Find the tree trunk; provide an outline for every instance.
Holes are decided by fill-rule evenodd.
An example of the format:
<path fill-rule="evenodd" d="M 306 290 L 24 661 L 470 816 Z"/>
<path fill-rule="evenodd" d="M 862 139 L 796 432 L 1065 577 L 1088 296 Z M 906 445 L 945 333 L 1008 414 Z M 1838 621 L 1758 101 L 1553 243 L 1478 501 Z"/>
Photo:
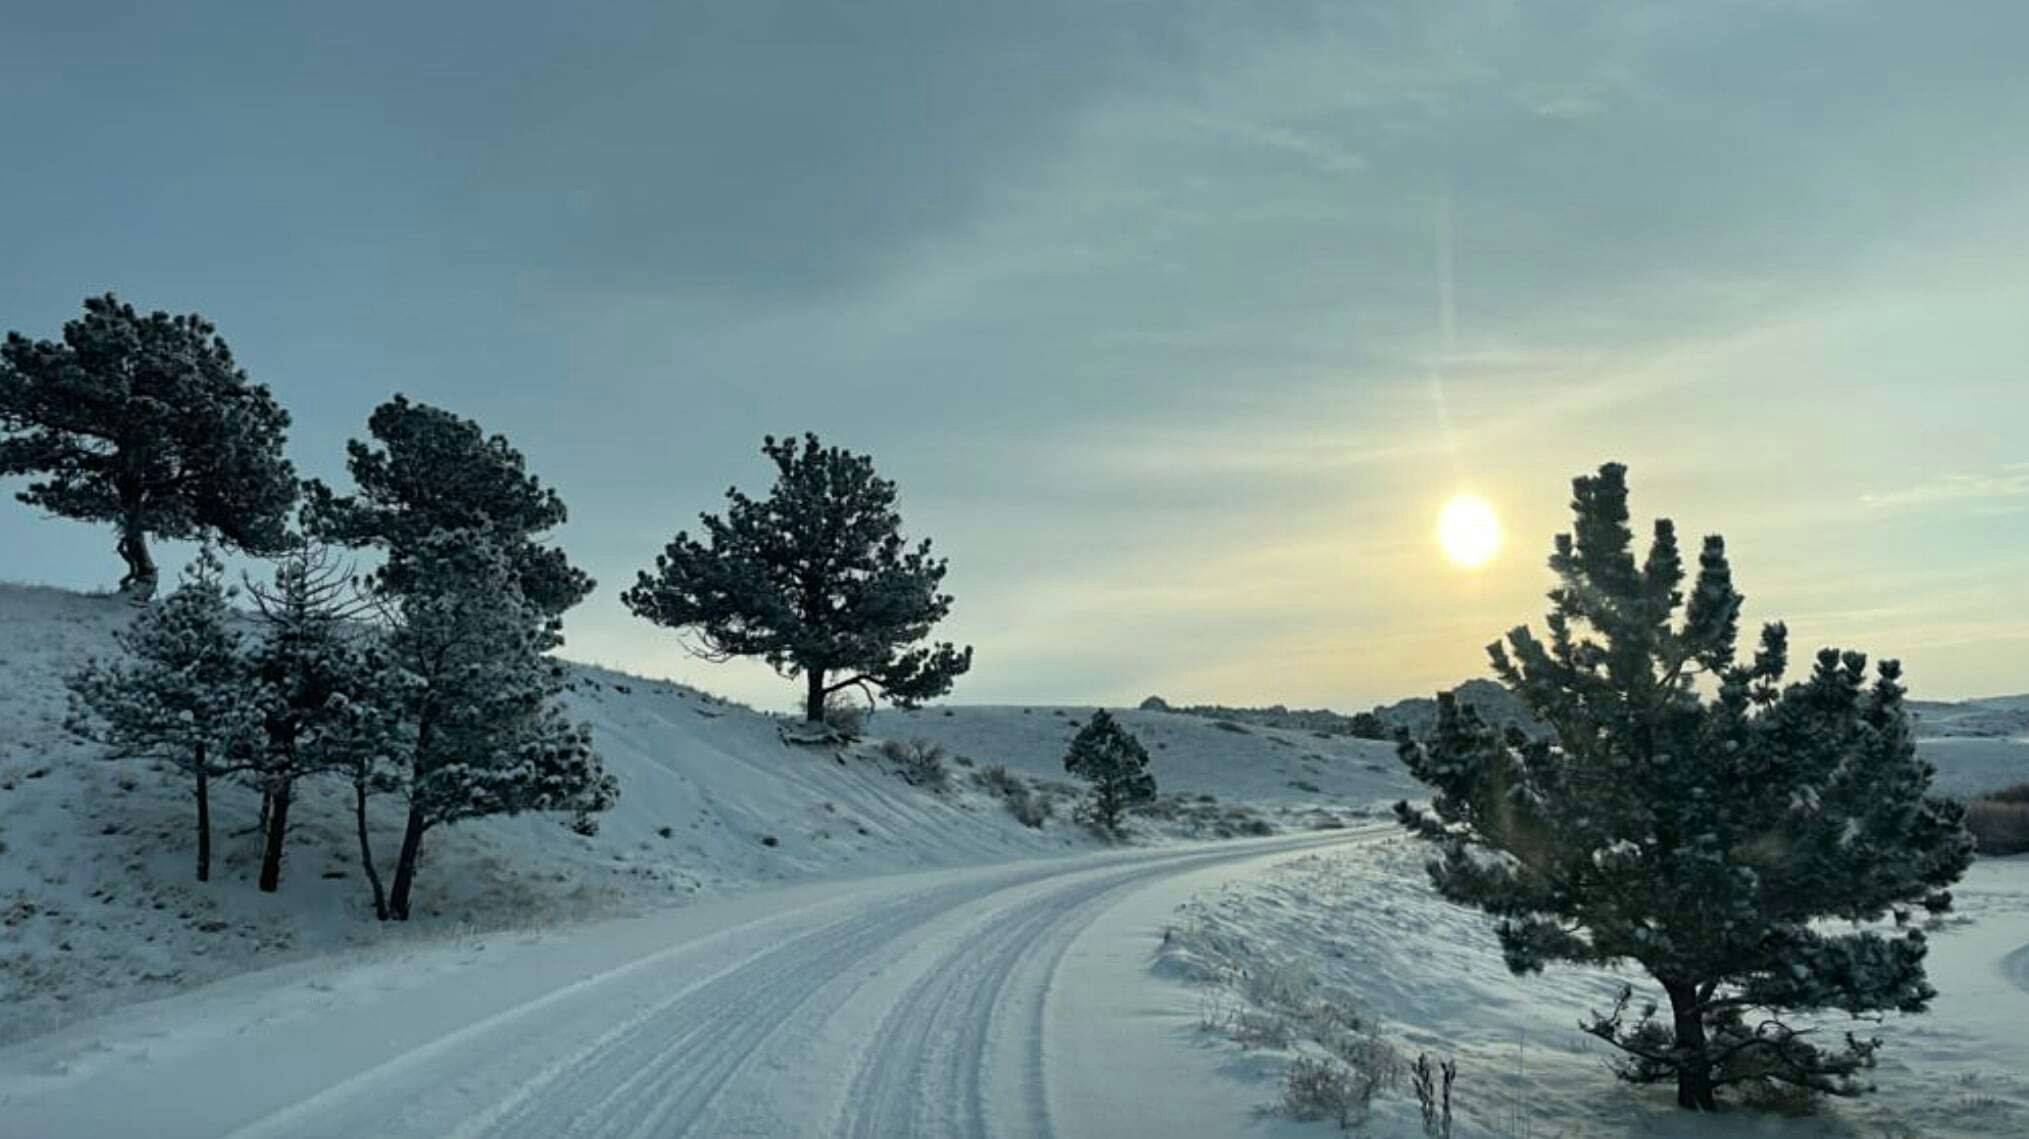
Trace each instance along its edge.
<path fill-rule="evenodd" d="M 1664 987 L 1672 1003 L 1676 1049 L 1679 1058 L 1677 1100 L 1680 1108 L 1703 1111 L 1717 1110 L 1705 1030 L 1696 984 L 1688 982 L 1664 981 Z"/>
<path fill-rule="evenodd" d="M 257 887 L 263 892 L 274 892 L 278 889 L 283 857 L 289 811 L 292 795 L 292 782 L 284 781 L 268 793 L 267 830 L 262 864 Z"/>
<path fill-rule="evenodd" d="M 355 810 L 358 846 L 363 871 L 371 887 L 377 920 L 386 921 L 389 917 L 389 908 L 382 882 L 377 870 L 371 849 L 366 809 L 368 794 L 364 782 L 355 782 Z"/>
<path fill-rule="evenodd" d="M 211 855 L 211 831 L 208 798 L 208 758 L 205 743 L 199 742 L 194 751 L 197 829 L 196 880 L 206 883 L 209 879 Z"/>
<path fill-rule="evenodd" d="M 410 896 L 415 869 L 424 830 L 424 820 L 420 807 L 411 803 L 402 846 L 399 855 L 389 903 L 389 915 L 396 920 L 407 921 L 410 916 Z"/>
<path fill-rule="evenodd" d="M 824 719 L 825 706 L 827 694 L 824 687 L 825 671 L 817 668 L 807 668 L 806 673 L 807 689 L 805 705 L 806 721 L 810 723 L 822 723 Z"/>
<path fill-rule="evenodd" d="M 120 592 L 136 603 L 144 602 L 152 598 L 156 591 L 159 575 L 147 545 L 146 534 L 136 522 L 129 521 L 121 523 L 121 532 L 117 548 L 128 569 L 119 584 Z"/>
<path fill-rule="evenodd" d="M 1120 799 L 1111 783 L 1102 780 L 1094 785 L 1094 807 L 1097 820 L 1108 834 L 1117 837 L 1121 805 Z"/>

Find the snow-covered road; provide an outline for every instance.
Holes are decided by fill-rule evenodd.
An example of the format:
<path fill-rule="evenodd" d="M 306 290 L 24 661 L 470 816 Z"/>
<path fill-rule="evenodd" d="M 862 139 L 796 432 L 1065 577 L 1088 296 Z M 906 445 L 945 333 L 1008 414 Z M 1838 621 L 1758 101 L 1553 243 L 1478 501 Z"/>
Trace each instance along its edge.
<path fill-rule="evenodd" d="M 530 1136 L 982 1136 L 1119 1135 L 1123 1114 L 1155 1134 L 1198 1133 L 1205 1120 L 1166 1120 L 1160 1104 L 1107 1102 L 1137 1095 L 1143 1081 L 1094 1079 L 1116 1063 L 1136 1072 L 1162 1071 L 1159 1058 L 1118 1054 L 1138 1037 L 1077 1022 L 1118 1006 L 1119 988 L 1146 974 L 1104 954 L 1070 952 L 1081 939 L 1156 947 L 1149 907 L 1122 904 L 1168 885 L 1203 886 L 1207 874 L 1235 876 L 1324 845 L 1375 841 L 1392 827 L 1321 835 L 1144 850 L 800 887 L 661 915 L 539 935 L 491 937 L 250 975 L 0 1051 L 0 1113 L 9 1134 L 46 1139 L 109 1136 Z"/>

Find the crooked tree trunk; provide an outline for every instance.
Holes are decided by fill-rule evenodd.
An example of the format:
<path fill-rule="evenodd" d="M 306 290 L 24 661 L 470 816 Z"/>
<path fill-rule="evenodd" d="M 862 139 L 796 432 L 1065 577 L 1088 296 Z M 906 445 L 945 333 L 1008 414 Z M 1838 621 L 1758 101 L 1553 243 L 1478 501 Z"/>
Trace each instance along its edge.
<path fill-rule="evenodd" d="M 376 918 L 384 922 L 389 919 L 389 908 L 382 882 L 377 870 L 371 849 L 366 809 L 368 795 L 364 782 L 355 782 L 355 813 L 358 845 L 363 872 L 371 888 Z"/>
<path fill-rule="evenodd" d="M 267 794 L 267 828 L 262 865 L 259 874 L 258 887 L 263 892 L 274 892 L 278 889 L 281 872 L 293 783 L 285 780 Z"/>
<path fill-rule="evenodd" d="M 159 575 L 147 545 L 145 531 L 135 522 L 127 521 L 122 523 L 117 549 L 128 570 L 119 583 L 120 592 L 137 603 L 151 599 L 156 591 Z"/>
<path fill-rule="evenodd" d="M 1702 1111 L 1717 1110 L 1707 1038 L 1696 985 L 1690 982 L 1663 981 L 1664 988 L 1671 1000 L 1677 1053 L 1679 1057 L 1677 1101 L 1680 1108 Z"/>
<path fill-rule="evenodd" d="M 206 745 L 200 740 L 194 750 L 197 841 L 196 864 L 196 879 L 201 882 L 208 882 L 211 860 L 211 831 L 208 798 L 208 758 Z"/>
<path fill-rule="evenodd" d="M 827 695 L 824 684 L 825 674 L 823 669 L 811 668 L 806 670 L 807 687 L 805 705 L 806 723 L 823 723 Z"/>
<path fill-rule="evenodd" d="M 394 920 L 407 921 L 410 916 L 410 895 L 425 824 L 420 806 L 411 803 L 388 905 L 389 913 Z"/>

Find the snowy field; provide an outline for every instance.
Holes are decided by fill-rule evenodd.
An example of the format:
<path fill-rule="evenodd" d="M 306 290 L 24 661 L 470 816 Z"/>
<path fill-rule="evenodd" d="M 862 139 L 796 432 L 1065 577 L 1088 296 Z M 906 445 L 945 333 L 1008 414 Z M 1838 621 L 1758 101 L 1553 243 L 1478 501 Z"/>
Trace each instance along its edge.
<path fill-rule="evenodd" d="M 1507 976 L 1481 918 L 1435 899 L 1413 851 L 1377 813 L 1415 790 L 1386 744 L 1158 711 L 1116 713 L 1148 747 L 1166 800 L 1161 817 L 1134 821 L 1135 850 L 1105 851 L 1074 819 L 1060 757 L 1090 708 L 951 706 L 875 715 L 866 742 L 847 749 L 786 744 L 781 720 L 683 686 L 574 664 L 570 707 L 590 724 L 623 798 L 589 838 L 548 817 L 482 820 L 431 834 L 418 884 L 416 922 L 374 922 L 359 875 L 345 789 L 312 782 L 299 797 L 282 891 L 254 890 L 256 796 L 234 785 L 213 792 L 220 865 L 208 886 L 191 881 L 188 789 L 148 764 L 106 761 L 64 733 L 64 673 L 100 653 L 133 610 L 120 600 L 21 586 L 0 590 L 0 1046 L 0 1118 L 47 1120 L 36 1136 L 104 1135 L 138 1103 L 190 1105 L 177 1097 L 259 1062 L 274 1080 L 263 1096 L 172 1116 L 160 1134 L 393 1134 L 381 1105 L 439 1084 L 443 1115 L 414 1114 L 410 1134 L 449 1134 L 450 1119 L 491 1119 L 496 1134 L 558 1135 L 596 1111 L 655 1130 L 679 1117 L 765 1134 L 1329 1134 L 1269 1112 L 1291 1047 L 1236 1045 L 1229 1029 L 1258 998 L 1323 996 L 1359 1010 L 1405 1058 L 1423 1051 L 1459 1057 L 1462 1135 L 1739 1134 L 1748 1117 L 1687 1121 L 1658 1094 L 1615 1085 L 1576 1018 L 1612 996 L 1609 978 L 1570 970 L 1524 981 Z M 1933 942 L 1937 1013 L 1887 1024 L 1880 1096 L 1799 1121 L 1752 1117 L 1770 1135 L 2024 1134 L 2029 1118 L 2029 861 L 1982 861 L 1958 893 L 1963 908 Z M 1924 746 L 1949 792 L 1974 792 L 2029 778 L 2029 743 L 2004 733 L 2020 701 L 1926 707 Z M 882 750 L 883 739 L 943 747 L 948 788 L 913 785 Z M 1032 828 L 976 777 L 999 764 L 1057 807 Z M 1413 1103 L 1398 1086 L 1379 1097 L 1372 1132 L 1419 1134 Z M 399 819 L 382 803 L 375 843 L 391 851 Z M 754 1026 L 733 1042 L 697 1034 L 701 1024 Z M 1206 843 L 1189 840 L 1274 829 L 1285 837 Z M 519 1088 L 579 1089 L 550 1104 Z M 766 1087 L 799 1088 L 795 1102 L 767 1098 Z"/>
<path fill-rule="evenodd" d="M 1458 1059 L 1459 1136 L 1888 1136 L 2014 1136 L 2029 1133 L 2029 857 L 1978 861 L 1956 891 L 1959 907 L 1932 934 L 1930 979 L 1941 992 L 1928 1014 L 1857 1025 L 1885 1039 L 1872 1097 L 1830 1101 L 1806 1118 L 1737 1110 L 1702 1119 L 1677 1110 L 1670 1087 L 1637 1089 L 1613 1079 L 1604 1066 L 1611 1049 L 1576 1027 L 1583 1013 L 1610 1007 L 1621 981 L 1603 972 L 1565 967 L 1523 979 L 1507 972 L 1486 916 L 1438 899 L 1421 868 L 1428 851 L 1402 837 L 1355 852 L 1312 854 L 1193 896 L 1166 916 L 1154 972 L 1178 983 L 1166 1027 L 1172 1039 L 1218 1059 L 1206 1066 L 1233 1099 L 1268 1108 L 1278 1099 L 1278 1077 L 1289 1060 L 1316 1046 L 1260 1044 L 1266 1022 L 1305 1002 L 1328 1001 L 1357 1010 L 1403 1060 L 1424 1052 Z M 1366 1133 L 1378 1136 L 1422 1135 L 1417 1103 L 1405 1083 L 1378 1094 Z M 1267 1112 L 1216 1133 L 1273 1135 L 1328 1134 L 1325 1124 L 1302 1128 Z M 1836 1018 L 1819 1022 L 1841 1032 L 1847 1025 Z"/>
<path fill-rule="evenodd" d="M 134 611 L 118 598 L 3 585 L 0 592 L 0 944 L 0 1042 L 32 1035 L 109 1008 L 310 955 L 503 928 L 526 929 L 632 913 L 779 885 L 1096 850 L 1094 839 L 1069 817 L 1069 799 L 1039 829 L 1024 826 L 970 777 L 987 764 L 1062 783 L 1061 754 L 1085 710 L 960 709 L 876 715 L 869 730 L 898 738 L 926 737 L 949 745 L 951 789 L 936 794 L 903 781 L 872 742 L 844 754 L 784 744 L 777 719 L 682 686 L 577 665 L 568 703 L 588 722 L 623 795 L 592 838 L 575 835 L 554 816 L 486 819 L 431 834 L 417 886 L 417 919 L 405 926 L 374 922 L 357 862 L 348 786 L 312 780 L 299 792 L 282 890 L 272 896 L 255 891 L 257 795 L 234 784 L 214 790 L 214 831 L 221 863 L 208 886 L 192 881 L 189 789 L 176 776 L 137 762 L 109 762 L 64 732 L 65 674 L 88 656 L 116 651 L 111 635 Z M 1136 822 L 1141 842 L 1200 834 L 1232 817 L 1303 830 L 1330 816 L 1344 819 L 1409 791 L 1386 746 L 1278 732 L 1232 732 L 1195 718 L 1126 714 L 1149 745 L 1163 790 L 1219 800 L 1189 805 L 1199 818 Z M 391 854 L 399 837 L 399 815 L 378 804 L 375 848 Z"/>

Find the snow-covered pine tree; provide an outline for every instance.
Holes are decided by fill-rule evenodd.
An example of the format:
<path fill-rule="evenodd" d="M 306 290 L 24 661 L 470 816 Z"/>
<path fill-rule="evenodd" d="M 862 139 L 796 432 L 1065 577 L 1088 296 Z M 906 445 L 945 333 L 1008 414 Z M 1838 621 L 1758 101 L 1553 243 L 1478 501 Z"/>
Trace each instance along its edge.
<path fill-rule="evenodd" d="M 414 546 L 400 592 L 388 594 L 391 623 L 386 649 L 402 690 L 404 768 L 401 784 L 409 809 L 387 908 L 392 918 L 407 920 L 421 842 L 430 829 L 475 817 L 531 811 L 571 811 L 574 827 L 588 834 L 596 827 L 591 816 L 617 801 L 617 785 L 598 760 L 587 727 L 567 719 L 559 698 L 564 685 L 563 668 L 545 654 L 560 641 L 558 620 L 520 590 L 520 565 L 491 530 L 439 531 Z"/>
<path fill-rule="evenodd" d="M 947 643 L 919 644 L 948 613 L 953 598 L 939 592 L 948 564 L 931 556 L 930 540 L 909 549 L 901 536 L 895 484 L 876 475 L 871 458 L 821 444 L 812 433 L 802 439 L 766 437 L 762 450 L 778 471 L 770 496 L 756 501 L 733 487 L 724 517 L 703 514 L 704 543 L 680 531 L 622 598 L 630 610 L 647 621 L 697 637 L 687 648 L 700 657 L 718 662 L 737 656 L 759 656 L 785 678 L 803 677 L 805 721 L 822 723 L 828 696 L 847 689 L 876 690 L 904 708 L 946 694 L 971 664 L 972 650 Z"/>
<path fill-rule="evenodd" d="M 158 604 L 144 610 L 115 637 L 125 656 L 114 662 L 93 661 L 67 679 L 74 703 L 67 724 L 76 735 L 105 745 L 115 757 L 166 760 L 192 779 L 196 812 L 196 879 L 208 882 L 211 862 L 210 783 L 246 769 L 260 743 L 261 717 L 240 635 L 233 629 L 222 565 L 208 546 L 186 570 L 181 584 Z"/>
<path fill-rule="evenodd" d="M 212 325 L 200 316 L 156 312 L 144 317 L 110 293 L 84 301 L 84 317 L 65 323 L 60 341 L 32 340 L 11 331 L 0 351 L 0 475 L 39 478 L 17 497 L 61 516 L 116 525 L 126 572 L 120 587 L 138 600 L 153 596 L 158 575 L 146 540 L 211 535 L 227 546 L 255 554 L 275 551 L 286 543 L 288 515 L 299 494 L 293 468 L 282 455 L 289 418 L 264 385 L 252 384 Z"/>
<path fill-rule="evenodd" d="M 398 395 L 373 411 L 367 427 L 375 443 L 349 440 L 347 466 L 357 492 L 341 497 L 319 481 L 306 482 L 305 526 L 315 537 L 344 546 L 381 548 L 386 558 L 375 576 L 383 594 L 406 593 L 417 575 L 418 549 L 437 532 L 483 531 L 512 558 L 520 591 L 550 616 L 558 616 L 590 594 L 595 583 L 557 548 L 542 543 L 543 534 L 567 521 L 567 508 L 558 495 L 526 470 L 525 458 L 501 435 L 487 436 L 473 420 Z"/>
<path fill-rule="evenodd" d="M 373 797 L 399 793 L 405 785 L 406 762 L 411 751 L 404 717 L 410 675 L 393 665 L 385 630 L 378 627 L 352 644 L 348 662 L 352 683 L 334 697 L 322 729 L 320 759 L 324 770 L 345 780 L 352 787 L 356 843 L 363 874 L 369 886 L 374 912 L 380 921 L 390 917 L 385 886 L 373 851 L 367 805 Z"/>
<path fill-rule="evenodd" d="M 353 764 L 359 740 L 354 737 L 373 720 L 362 719 L 375 695 L 375 679 L 367 655 L 371 630 L 360 621 L 373 607 L 354 587 L 352 573 L 326 545 L 302 541 L 277 559 L 271 583 L 246 582 L 261 631 L 249 657 L 261 707 L 265 740 L 245 775 L 264 796 L 265 843 L 257 887 L 267 893 L 279 888 L 291 808 L 297 783 L 304 777 Z"/>
<path fill-rule="evenodd" d="M 1740 605 L 1721 537 L 1706 538 L 1689 600 L 1679 590 L 1686 576 L 1671 523 L 1658 519 L 1645 561 L 1636 565 L 1623 466 L 1610 463 L 1574 482 L 1575 533 L 1556 536 L 1547 644 L 1521 626 L 1488 648 L 1496 675 L 1552 736 L 1534 740 L 1514 726 L 1499 731 L 1447 694 L 1427 740 L 1399 736 L 1402 759 L 1435 792 L 1429 809 L 1396 804 L 1402 822 L 1441 849 L 1429 872 L 1443 896 L 1491 913 L 1508 966 L 1519 976 L 1561 960 L 1611 968 L 1632 960 L 1668 995 L 1667 1020 L 1648 1004 L 1629 1022 L 1630 989 L 1611 1012 L 1593 1014 L 1585 1029 L 1627 1054 L 1619 1072 L 1634 1082 L 1674 1081 L 1681 1107 L 1712 1111 L 1721 1087 L 1773 1080 L 1817 1092 L 1857 1095 L 1880 1042 L 1848 1034 L 1826 1043 L 1784 1019 L 1800 1011 L 1838 1010 L 1858 1019 L 1923 1011 L 1935 991 L 1924 975 L 1925 935 L 1907 924 L 1912 905 L 1942 911 L 1973 853 L 1959 805 L 1927 796 L 1933 768 L 1917 756 L 1895 661 L 1882 661 L 1870 686 L 1862 654 L 1824 649 L 1809 679 L 1785 686 L 1786 629 L 1769 624 L 1750 663 L 1735 659 Z"/>
<path fill-rule="evenodd" d="M 1139 740 L 1103 709 L 1097 710 L 1074 738 L 1063 762 L 1066 772 L 1088 782 L 1093 790 L 1088 812 L 1094 824 L 1109 834 L 1117 834 L 1121 817 L 1127 808 L 1154 800 L 1157 788 L 1148 753 Z"/>

